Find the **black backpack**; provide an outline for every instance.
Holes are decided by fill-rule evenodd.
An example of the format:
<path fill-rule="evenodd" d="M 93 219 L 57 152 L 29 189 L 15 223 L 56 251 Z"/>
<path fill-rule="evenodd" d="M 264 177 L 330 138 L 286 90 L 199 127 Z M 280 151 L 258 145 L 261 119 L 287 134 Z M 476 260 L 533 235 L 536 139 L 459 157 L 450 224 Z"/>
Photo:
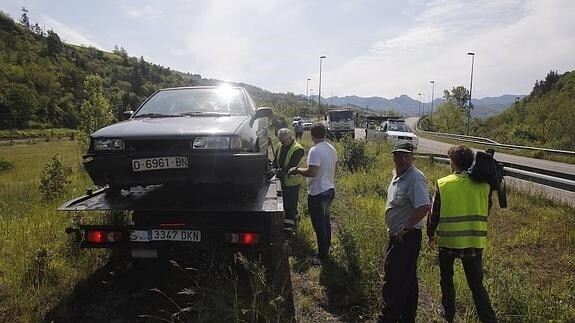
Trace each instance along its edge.
<path fill-rule="evenodd" d="M 469 177 L 476 182 L 488 183 L 491 189 L 490 196 L 492 191 L 497 191 L 500 208 L 506 208 L 507 206 L 506 190 L 505 185 L 503 165 L 498 162 L 494 158 L 494 149 L 489 149 L 484 152 L 478 151 L 475 156 L 473 164 L 469 169 Z"/>

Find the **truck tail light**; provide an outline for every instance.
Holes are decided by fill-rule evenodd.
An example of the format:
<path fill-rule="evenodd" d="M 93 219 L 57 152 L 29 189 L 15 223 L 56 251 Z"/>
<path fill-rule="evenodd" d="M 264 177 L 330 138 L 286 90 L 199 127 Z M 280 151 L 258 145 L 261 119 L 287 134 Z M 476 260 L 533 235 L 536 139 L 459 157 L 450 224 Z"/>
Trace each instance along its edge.
<path fill-rule="evenodd" d="M 86 241 L 93 243 L 105 243 L 116 242 L 121 241 L 123 236 L 121 231 L 99 230 L 90 230 L 85 232 Z"/>
<path fill-rule="evenodd" d="M 258 244 L 259 242 L 260 235 L 256 233 L 249 232 L 246 232 L 242 233 L 226 233 L 224 237 L 225 242 L 233 244 L 244 245 L 248 246 Z"/>

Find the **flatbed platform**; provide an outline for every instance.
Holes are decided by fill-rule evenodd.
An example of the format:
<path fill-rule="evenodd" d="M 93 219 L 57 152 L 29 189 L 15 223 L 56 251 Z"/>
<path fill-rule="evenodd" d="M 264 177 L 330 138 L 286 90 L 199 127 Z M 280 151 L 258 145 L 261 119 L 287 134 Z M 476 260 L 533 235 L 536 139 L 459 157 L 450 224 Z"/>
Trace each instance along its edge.
<path fill-rule="evenodd" d="M 281 187 L 278 179 L 273 178 L 265 183 L 256 194 L 248 195 L 244 192 L 230 189 L 224 185 L 211 187 L 193 186 L 172 186 L 166 187 L 159 185 L 144 187 L 136 187 L 122 191 L 121 195 L 113 196 L 107 193 L 107 188 L 102 188 L 75 199 L 68 201 L 58 208 L 62 211 L 107 211 L 111 210 L 126 211 L 193 211 L 208 212 L 212 211 L 225 212 L 233 211 L 240 212 L 283 212 L 283 203 L 281 197 Z"/>

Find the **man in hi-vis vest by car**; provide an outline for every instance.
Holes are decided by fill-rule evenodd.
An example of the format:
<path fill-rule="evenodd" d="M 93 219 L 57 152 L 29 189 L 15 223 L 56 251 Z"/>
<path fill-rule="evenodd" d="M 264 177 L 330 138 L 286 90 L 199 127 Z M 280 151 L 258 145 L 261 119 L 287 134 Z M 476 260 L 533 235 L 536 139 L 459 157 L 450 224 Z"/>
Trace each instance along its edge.
<path fill-rule="evenodd" d="M 283 194 L 283 200 L 285 213 L 284 224 L 284 230 L 287 232 L 293 232 L 298 216 L 297 204 L 298 204 L 300 184 L 303 183 L 303 176 L 294 174 L 288 174 L 288 170 L 293 167 L 297 167 L 304 154 L 304 149 L 298 142 L 294 140 L 289 129 L 283 128 L 278 130 L 278 137 L 281 143 L 275 151 L 274 162 L 274 166 L 279 169 L 277 175 L 281 183 Z"/>
<path fill-rule="evenodd" d="M 433 200 L 431 214 L 428 218 L 427 232 L 431 248 L 439 247 L 440 282 L 442 293 L 442 303 L 444 311 L 444 318 L 451 323 L 454 319 L 455 313 L 455 292 L 453 280 L 453 266 L 455 258 L 461 259 L 469 287 L 472 293 L 476 309 L 481 322 L 498 322 L 490 302 L 488 294 L 483 284 L 482 255 L 487 239 L 487 220 L 491 202 L 489 197 L 490 191 L 490 184 L 474 182 L 470 179 L 467 171 L 473 163 L 474 155 L 471 149 L 463 145 L 451 147 L 448 152 L 453 173 L 438 180 Z"/>

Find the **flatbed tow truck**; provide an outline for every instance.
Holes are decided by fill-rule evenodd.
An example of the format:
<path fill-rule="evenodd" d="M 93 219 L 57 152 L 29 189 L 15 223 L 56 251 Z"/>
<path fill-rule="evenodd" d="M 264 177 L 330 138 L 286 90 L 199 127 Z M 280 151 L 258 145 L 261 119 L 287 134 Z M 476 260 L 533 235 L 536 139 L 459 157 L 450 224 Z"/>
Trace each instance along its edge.
<path fill-rule="evenodd" d="M 133 258 L 157 258 L 172 254 L 175 250 L 203 248 L 231 251 L 261 252 L 273 249 L 281 240 L 284 213 L 279 180 L 274 177 L 264 183 L 256 194 L 250 195 L 230 191 L 223 185 L 210 188 L 195 186 L 165 186 L 160 185 L 132 188 L 128 191 L 124 189 L 118 197 L 108 193 L 108 187 L 93 191 L 88 190 L 86 195 L 64 203 L 58 210 L 70 212 L 115 212 L 131 214 L 131 220 L 123 224 L 82 224 L 67 229 L 66 233 L 74 235 L 81 248 L 107 248 L 120 249 Z"/>

